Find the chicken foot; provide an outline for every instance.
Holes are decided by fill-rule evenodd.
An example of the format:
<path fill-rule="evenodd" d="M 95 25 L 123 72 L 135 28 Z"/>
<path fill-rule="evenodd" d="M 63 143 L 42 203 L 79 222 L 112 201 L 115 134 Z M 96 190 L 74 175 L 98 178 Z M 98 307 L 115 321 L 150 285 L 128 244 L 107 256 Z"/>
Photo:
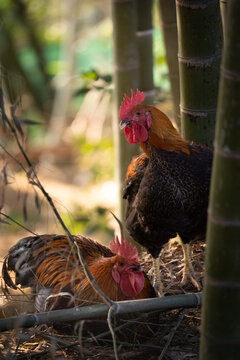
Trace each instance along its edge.
<path fill-rule="evenodd" d="M 199 292 L 201 288 L 201 286 L 194 276 L 194 270 L 191 261 L 190 249 L 190 245 L 188 244 L 184 244 L 181 240 L 182 251 L 183 249 L 183 254 L 184 258 L 183 259 L 184 263 L 184 267 L 176 274 L 178 275 L 182 275 L 182 279 L 180 283 L 181 287 L 182 286 L 188 283 L 189 280 L 195 287 L 196 287 Z"/>

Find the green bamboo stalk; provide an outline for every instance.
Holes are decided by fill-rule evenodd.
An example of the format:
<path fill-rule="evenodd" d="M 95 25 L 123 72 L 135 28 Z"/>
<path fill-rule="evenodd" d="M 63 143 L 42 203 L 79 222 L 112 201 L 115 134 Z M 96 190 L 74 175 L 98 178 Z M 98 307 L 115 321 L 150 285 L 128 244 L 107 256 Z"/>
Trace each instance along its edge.
<path fill-rule="evenodd" d="M 145 94 L 145 104 L 153 104 L 155 93 L 153 78 L 153 35 L 152 14 L 153 0 L 137 0 L 137 34 L 136 32 L 137 39 L 139 59 L 139 87 Z"/>
<path fill-rule="evenodd" d="M 175 0 L 158 0 L 159 14 L 161 26 L 163 33 L 166 52 L 166 56 L 169 72 L 169 77 L 171 85 L 171 90 L 173 101 L 173 110 L 174 120 L 180 132 L 181 131 L 180 110 L 180 93 L 179 76 L 178 53 L 178 39 L 177 28 L 176 11 L 176 7 Z"/>
<path fill-rule="evenodd" d="M 222 41 L 222 33 L 219 0 L 176 0 L 177 8 L 178 40 L 180 84 L 180 101 L 181 121 L 183 133 L 186 140 L 192 140 L 212 147 L 213 142 L 216 112 L 219 77 L 219 70 L 221 57 Z"/>
<path fill-rule="evenodd" d="M 68 123 L 68 111 L 72 95 L 72 79 L 74 78 L 75 62 L 75 49 L 76 37 L 78 22 L 79 4 L 79 0 L 70 0 L 67 2 L 63 0 L 58 4 L 61 5 L 62 21 L 67 24 L 67 28 L 68 30 L 63 38 L 61 45 L 60 58 L 65 64 L 64 68 L 59 73 L 56 77 L 55 95 L 53 101 L 52 112 L 49 125 L 48 133 L 45 139 L 46 143 L 51 143 L 53 146 L 61 143 Z"/>
<path fill-rule="evenodd" d="M 122 198 L 122 185 L 124 181 L 128 165 L 138 150 L 137 147 L 133 147 L 127 142 L 123 132 L 120 131 L 119 124 L 119 117 L 118 112 L 125 93 L 129 96 L 131 95 L 130 89 L 136 90 L 139 86 L 139 70 L 138 49 L 136 36 L 137 22 L 137 15 L 136 0 L 112 0 L 112 9 L 113 31 L 114 47 L 115 99 L 115 109 L 113 127 L 116 160 L 115 161 L 116 166 L 115 170 L 119 191 L 119 208 L 118 210 L 121 221 L 123 221 L 125 217 L 125 208 L 126 202 Z"/>
<path fill-rule="evenodd" d="M 107 317 L 109 308 L 106 304 L 100 304 L 100 305 L 81 307 L 77 307 L 69 309 L 57 310 L 49 312 L 32 314 L 22 315 L 15 317 L 0 320 L 0 332 L 10 330 L 16 328 L 26 328 L 42 324 L 59 323 L 69 321 L 77 321 L 87 319 L 96 319 L 100 317 Z M 116 314 L 123 314 L 158 310 L 161 311 L 167 311 L 173 309 L 184 307 L 185 308 L 192 308 L 200 306 L 201 302 L 201 294 L 187 294 L 185 295 L 180 295 L 168 297 L 150 299 L 126 301 L 116 302 L 114 305 Z"/>
<path fill-rule="evenodd" d="M 240 132 L 240 24 L 237 14 L 240 14 L 240 0 L 231 0 L 228 5 L 226 33 L 221 71 L 220 87 L 218 104 L 213 171 L 210 194 L 209 214 L 207 234 L 206 270 L 204 291 L 200 356 L 201 360 L 239 359 L 240 347 L 240 268 L 239 264 L 240 254 L 240 193 L 239 189 L 240 183 L 240 144 L 239 140 Z"/>
<path fill-rule="evenodd" d="M 220 0 L 220 7 L 222 20 L 222 24 L 224 37 L 225 39 L 226 25 L 227 9 L 227 0 Z"/>

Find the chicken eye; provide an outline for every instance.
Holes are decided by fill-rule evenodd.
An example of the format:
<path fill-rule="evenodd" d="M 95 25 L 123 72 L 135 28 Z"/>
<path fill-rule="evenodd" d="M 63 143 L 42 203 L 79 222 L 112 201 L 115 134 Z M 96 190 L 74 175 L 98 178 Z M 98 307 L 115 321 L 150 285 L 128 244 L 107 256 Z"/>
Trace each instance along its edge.
<path fill-rule="evenodd" d="M 123 262 L 119 262 L 119 266 L 123 267 L 124 265 L 124 263 Z"/>
<path fill-rule="evenodd" d="M 140 116 L 141 114 L 140 110 L 139 112 L 138 110 L 136 113 L 137 116 Z"/>

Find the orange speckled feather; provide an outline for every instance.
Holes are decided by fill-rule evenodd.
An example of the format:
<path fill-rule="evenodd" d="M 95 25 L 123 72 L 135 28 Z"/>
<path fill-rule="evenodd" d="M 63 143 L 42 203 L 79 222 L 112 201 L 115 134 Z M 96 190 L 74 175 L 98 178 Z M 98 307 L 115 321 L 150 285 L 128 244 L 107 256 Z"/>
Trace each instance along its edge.
<path fill-rule="evenodd" d="M 136 178 L 136 172 L 137 168 L 143 166 L 145 163 L 145 155 L 143 154 L 141 154 L 132 161 L 129 165 L 127 171 L 126 178 L 128 181 L 130 176 L 134 181 Z"/>
<path fill-rule="evenodd" d="M 4 269 L 3 276 L 8 286 L 16 288 L 8 274 L 8 271 L 15 271 L 16 277 L 16 283 L 25 286 L 36 286 L 41 289 L 44 288 L 51 289 L 51 295 L 48 301 L 48 305 L 52 309 L 71 307 L 75 305 L 88 305 L 95 302 L 102 302 L 89 282 L 85 275 L 79 260 L 76 247 L 70 242 L 68 237 L 63 235 L 41 235 L 43 236 L 30 237 L 22 239 L 11 249 L 4 262 Z M 122 291 L 119 284 L 113 279 L 112 272 L 113 266 L 117 263 L 127 261 L 122 256 L 113 254 L 110 249 L 92 240 L 82 236 L 73 236 L 96 282 L 109 298 L 113 300 L 125 300 L 130 299 Z M 141 299 L 154 296 L 153 290 L 149 280 L 145 278 L 144 289 L 134 298 Z M 62 296 L 52 296 L 62 292 L 68 294 L 72 297 L 70 301 Z M 19 258 L 24 259 L 22 262 L 25 270 L 21 273 L 17 264 L 19 263 Z"/>
<path fill-rule="evenodd" d="M 168 151 L 181 151 L 187 154 L 191 154 L 190 153 L 187 142 L 185 141 L 174 127 L 168 117 L 162 112 L 158 109 L 152 106 L 144 105 L 137 105 L 133 110 L 135 113 L 138 109 L 140 110 L 144 109 L 150 111 L 152 118 L 152 122 L 151 127 L 149 131 L 149 136 L 148 141 L 150 146 L 160 149 Z M 147 156 L 149 156 L 147 148 L 147 143 L 140 143 L 141 147 Z"/>

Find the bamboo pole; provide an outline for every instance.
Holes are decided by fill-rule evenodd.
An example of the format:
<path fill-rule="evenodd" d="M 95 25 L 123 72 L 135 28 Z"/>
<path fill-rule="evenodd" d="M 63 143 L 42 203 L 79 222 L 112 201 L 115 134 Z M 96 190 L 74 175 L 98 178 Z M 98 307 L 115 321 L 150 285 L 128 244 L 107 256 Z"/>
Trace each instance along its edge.
<path fill-rule="evenodd" d="M 221 71 L 220 87 L 218 104 L 213 171 L 210 194 L 209 215 L 207 231 L 206 271 L 203 303 L 200 360 L 239 359 L 240 349 L 240 268 L 239 264 L 240 254 L 240 154 L 240 101 L 240 23 L 237 14 L 240 14 L 240 0 L 231 0 L 228 5 L 226 33 Z"/>
<path fill-rule="evenodd" d="M 79 1 L 75 0 L 69 0 L 67 3 L 63 0 L 61 2 L 62 23 L 67 24 L 68 31 L 66 32 L 61 45 L 60 59 L 64 62 L 65 66 L 56 77 L 56 84 L 55 95 L 53 101 L 52 112 L 47 136 L 46 137 L 45 142 L 55 146 L 61 143 L 68 123 L 68 111 L 72 95 L 72 79 L 74 78 L 75 62 L 75 52 L 76 36 L 78 23 Z"/>
<path fill-rule="evenodd" d="M 115 162 L 116 166 L 115 170 L 118 187 L 118 197 L 119 199 L 118 214 L 122 222 L 125 217 L 125 207 L 126 203 L 122 198 L 122 185 L 124 181 L 128 165 L 138 150 L 137 147 L 133 147 L 127 142 L 123 132 L 120 131 L 119 124 L 119 117 L 118 112 L 125 93 L 129 96 L 131 96 L 131 87 L 135 92 L 139 85 L 139 70 L 138 49 L 136 36 L 137 22 L 137 15 L 136 0 L 112 0 L 113 39 L 114 41 L 114 71 L 115 93 L 115 107 L 113 127 L 115 150 Z"/>
<path fill-rule="evenodd" d="M 192 140 L 212 147 L 213 142 L 216 112 L 219 77 L 219 69 L 221 57 L 222 42 L 221 19 L 220 13 L 219 0 L 176 0 L 177 8 L 178 40 L 180 84 L 180 101 L 181 121 L 183 133 L 186 140 Z"/>
<path fill-rule="evenodd" d="M 153 0 L 137 0 L 137 30 L 136 34 L 138 47 L 139 63 L 139 89 L 145 93 L 145 104 L 153 104 L 155 93 L 153 77 L 153 35 L 152 14 Z"/>
<path fill-rule="evenodd" d="M 224 37 L 225 39 L 226 26 L 227 10 L 227 0 L 220 0 L 220 8 L 221 12 L 222 24 Z"/>
<path fill-rule="evenodd" d="M 174 120 L 179 130 L 181 131 L 180 110 L 180 93 L 179 76 L 178 53 L 178 39 L 177 28 L 176 11 L 176 7 L 175 0 L 158 0 L 159 15 L 161 26 L 163 33 L 166 52 L 166 56 L 169 72 L 169 77 L 171 86 L 171 90 L 173 101 L 173 108 Z"/>
<path fill-rule="evenodd" d="M 49 312 L 32 314 L 22 315 L 15 317 L 0 320 L 0 332 L 10 330 L 16 328 L 28 328 L 37 325 L 73 321 L 77 321 L 87 319 L 96 319 L 100 317 L 106 317 L 110 308 L 105 304 L 100 304 L 100 305 L 81 307 L 77 307 L 69 309 L 57 310 Z M 182 307 L 189 308 L 197 307 L 201 305 L 201 294 L 187 294 L 185 295 L 180 295 L 168 297 L 150 299 L 126 301 L 117 302 L 114 304 L 115 308 L 115 314 L 123 314 L 140 312 L 155 311 L 153 310 L 166 311 Z"/>

